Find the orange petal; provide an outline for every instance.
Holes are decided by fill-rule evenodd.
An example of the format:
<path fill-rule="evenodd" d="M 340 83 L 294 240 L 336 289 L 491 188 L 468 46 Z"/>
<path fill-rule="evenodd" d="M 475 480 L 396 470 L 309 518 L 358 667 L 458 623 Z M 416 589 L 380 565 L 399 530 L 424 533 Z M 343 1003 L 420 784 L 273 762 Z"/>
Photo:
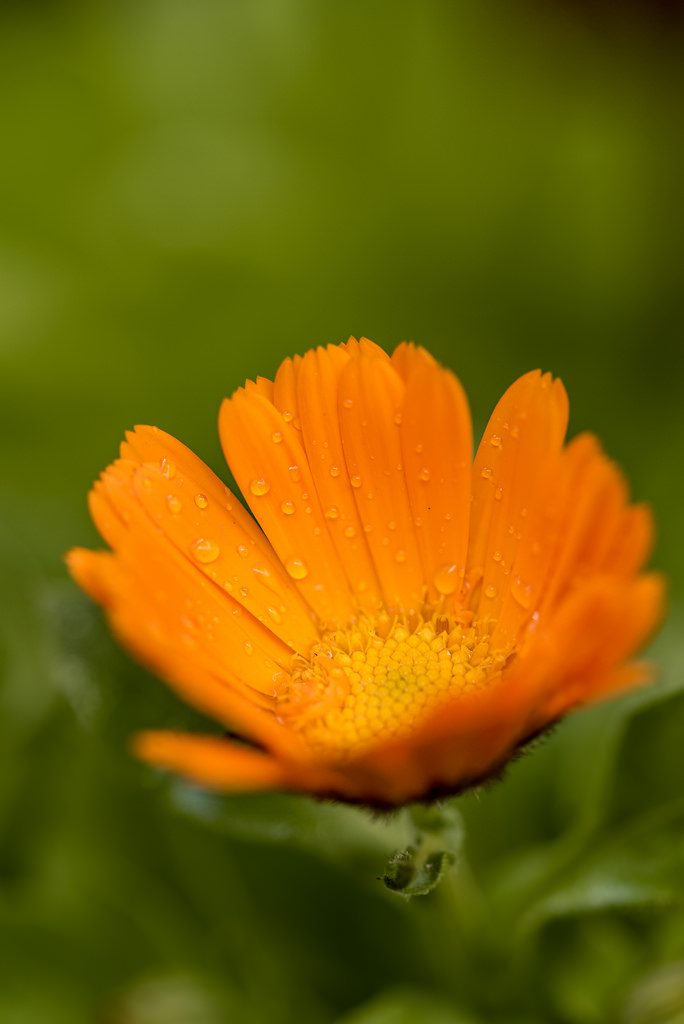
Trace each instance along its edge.
<path fill-rule="evenodd" d="M 349 621 L 354 615 L 354 603 L 339 557 L 329 533 L 299 431 L 262 395 L 241 389 L 222 404 L 219 423 L 222 444 L 229 465 L 253 512 L 299 591 L 321 622 L 336 625 Z"/>
<path fill-rule="evenodd" d="M 368 536 L 368 543 L 387 608 L 392 612 L 409 614 L 422 608 L 425 590 L 421 560 L 403 466 L 400 426 L 405 387 L 387 356 L 360 346 L 358 357 L 349 361 L 340 378 L 338 402 L 341 435 L 346 465 L 360 519 Z"/>
<path fill-rule="evenodd" d="M 194 562 L 195 568 L 225 590 L 238 603 L 293 649 L 304 651 L 317 637 L 306 606 L 263 535 L 241 504 L 211 471 L 187 449 L 168 435 L 153 428 L 141 427 L 130 433 L 121 453 L 143 463 L 133 476 L 132 489 L 151 520 L 176 548 Z"/>
<path fill-rule="evenodd" d="M 566 429 L 568 412 L 567 398 L 561 383 L 535 371 L 517 380 L 503 396 L 493 413 L 478 449 L 473 468 L 473 502 L 471 518 L 471 536 L 466 579 L 482 581 L 471 601 L 477 617 L 499 619 L 492 643 L 511 644 L 532 610 L 535 592 L 541 587 L 541 576 L 521 581 L 512 571 L 520 544 L 530 538 L 529 515 L 541 495 L 560 451 Z"/>
<path fill-rule="evenodd" d="M 145 732 L 137 736 L 134 743 L 134 751 L 138 757 L 158 767 L 174 771 L 202 785 L 228 791 L 241 791 L 277 788 L 283 784 L 287 775 L 280 761 L 267 754 L 240 746 L 227 740 L 211 737 L 169 732 Z"/>
<path fill-rule="evenodd" d="M 380 589 L 361 520 L 359 516 L 342 446 L 338 409 L 338 384 L 340 375 L 350 359 L 344 348 L 331 346 L 326 349 L 318 348 L 307 353 L 301 360 L 298 376 L 298 413 L 301 423 L 301 435 L 316 491 L 328 530 L 351 588 L 362 610 L 370 614 L 376 611 L 382 602 Z"/>
<path fill-rule="evenodd" d="M 189 703 L 227 725 L 278 750 L 289 750 L 298 747 L 297 739 L 286 732 L 275 720 L 267 699 L 258 692 L 260 669 L 265 671 L 264 685 L 268 685 L 277 666 L 269 663 L 263 652 L 255 648 L 253 670 L 248 683 L 238 677 L 233 670 L 235 659 L 226 660 L 212 650 L 205 631 L 199 627 L 200 617 L 208 619 L 207 605 L 194 599 L 197 594 L 182 581 L 174 580 L 172 571 L 159 577 L 155 573 L 157 566 L 142 564 L 140 575 L 133 575 L 116 555 L 75 549 L 68 556 L 69 570 L 82 587 L 104 606 L 113 629 L 125 647 L 168 682 Z M 182 614 L 168 602 L 175 592 L 186 598 Z M 238 650 L 241 642 L 236 636 L 232 641 Z"/>
<path fill-rule="evenodd" d="M 391 358 L 407 384 L 402 411 L 401 436 L 402 455 L 411 508 L 422 559 L 423 573 L 428 589 L 428 598 L 432 605 L 452 610 L 459 597 L 466 566 L 470 510 L 472 436 L 470 416 L 466 396 L 457 378 L 447 370 L 440 367 L 424 349 L 405 344 L 398 347 Z"/>

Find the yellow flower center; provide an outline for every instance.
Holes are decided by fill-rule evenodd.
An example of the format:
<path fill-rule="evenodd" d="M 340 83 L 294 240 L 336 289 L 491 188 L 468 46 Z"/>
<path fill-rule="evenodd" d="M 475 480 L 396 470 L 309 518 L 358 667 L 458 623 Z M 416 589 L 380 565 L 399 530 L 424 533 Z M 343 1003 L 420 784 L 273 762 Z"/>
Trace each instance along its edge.
<path fill-rule="evenodd" d="M 454 697 L 480 687 L 503 668 L 507 652 L 491 651 L 487 627 L 467 625 L 436 615 L 412 628 L 403 621 L 362 622 L 347 630 L 339 630 L 325 634 L 307 658 L 295 657 L 289 688 L 279 696 L 278 715 L 291 726 L 302 732 L 309 744 L 319 752 L 336 756 L 357 753 L 359 748 L 379 740 L 406 735 L 428 714 Z"/>

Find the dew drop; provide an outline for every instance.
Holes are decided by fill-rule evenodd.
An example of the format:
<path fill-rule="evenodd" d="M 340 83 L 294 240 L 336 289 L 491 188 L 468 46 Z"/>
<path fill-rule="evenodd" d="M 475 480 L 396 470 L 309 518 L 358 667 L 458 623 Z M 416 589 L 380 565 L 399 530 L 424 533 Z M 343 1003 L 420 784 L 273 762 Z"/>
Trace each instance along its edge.
<path fill-rule="evenodd" d="M 308 569 L 305 563 L 299 559 L 292 559 L 286 563 L 285 567 L 288 573 L 293 579 L 298 580 L 304 579 L 308 574 Z"/>
<path fill-rule="evenodd" d="M 281 615 L 277 608 L 270 606 L 267 609 L 267 613 L 274 623 L 281 623 Z"/>
<path fill-rule="evenodd" d="M 168 480 L 172 479 L 176 474 L 176 466 L 173 461 L 165 457 L 161 459 L 160 466 L 161 474 Z"/>
<path fill-rule="evenodd" d="M 253 566 L 252 571 L 255 575 L 264 578 L 268 578 L 271 574 L 267 568 L 258 566 Z"/>
<path fill-rule="evenodd" d="M 439 593 L 445 596 L 452 594 L 458 588 L 460 580 L 456 563 L 450 563 L 440 567 L 436 572 L 434 578 L 434 583 L 435 587 Z"/>
<path fill-rule="evenodd" d="M 270 484 L 265 478 L 254 478 L 250 484 L 250 490 L 253 495 L 260 496 L 267 494 L 270 489 Z"/>
<path fill-rule="evenodd" d="M 239 591 L 242 597 L 244 598 L 248 597 L 249 592 L 247 587 L 246 586 L 242 586 Z"/>
<path fill-rule="evenodd" d="M 351 398 L 345 398 L 342 403 L 342 404 L 345 409 L 351 409 L 353 406 L 353 399 Z"/>
<path fill-rule="evenodd" d="M 245 558 L 249 555 L 249 550 L 247 546 L 243 544 L 239 544 L 236 550 L 240 557 Z"/>
<path fill-rule="evenodd" d="M 502 487 L 499 487 L 495 490 L 494 499 L 501 502 L 503 495 L 503 489 Z"/>
<path fill-rule="evenodd" d="M 495 550 L 492 556 L 493 560 L 498 563 L 502 561 L 502 555 L 501 551 L 497 550 Z"/>
<path fill-rule="evenodd" d="M 389 530 L 392 531 L 396 530 L 397 525 L 396 521 L 392 520 L 390 521 L 389 521 L 387 525 Z"/>
<path fill-rule="evenodd" d="M 333 520 L 338 519 L 340 514 L 339 510 L 337 506 L 329 506 L 325 511 L 325 517 Z"/>
<path fill-rule="evenodd" d="M 336 465 L 331 465 L 329 471 L 331 477 L 335 478 L 339 477 L 340 473 L 340 468 Z"/>
<path fill-rule="evenodd" d="M 416 517 L 414 521 L 415 526 L 418 528 L 422 527 L 423 521 L 421 517 Z"/>
<path fill-rule="evenodd" d="M 300 467 L 295 464 L 290 466 L 289 466 L 288 470 L 290 478 L 294 483 L 298 483 L 300 481 L 301 477 Z"/>
<path fill-rule="evenodd" d="M 394 419 L 394 423 L 397 425 L 401 425 L 403 417 L 401 411 L 397 411 L 395 414 Z"/>
<path fill-rule="evenodd" d="M 252 655 L 253 653 L 253 644 L 249 641 L 245 641 L 244 644 L 244 649 L 246 654 L 248 655 Z"/>
<path fill-rule="evenodd" d="M 515 576 L 511 583 L 511 593 L 514 599 L 525 609 L 529 608 L 531 604 L 531 585 L 525 584 L 520 576 Z"/>
<path fill-rule="evenodd" d="M 354 527 L 350 525 L 345 528 L 344 533 L 345 537 L 351 539 L 356 535 L 356 531 Z"/>
<path fill-rule="evenodd" d="M 419 473 L 419 480 L 426 482 L 430 480 L 430 471 L 428 467 L 423 467 Z"/>
<path fill-rule="evenodd" d="M 207 564 L 215 561 L 220 556 L 220 547 L 213 541 L 206 538 L 199 538 L 192 543 L 191 549 L 193 557 L 199 562 L 203 564 Z"/>
<path fill-rule="evenodd" d="M 424 448 L 424 444 L 420 443 L 415 446 L 415 452 L 419 454 L 423 452 Z"/>
<path fill-rule="evenodd" d="M 206 495 L 202 493 L 197 493 L 194 498 L 194 501 L 197 507 L 201 509 L 206 509 L 209 503 Z"/>
<path fill-rule="evenodd" d="M 283 420 L 287 423 L 291 423 L 294 418 L 294 413 L 288 410 L 284 410 L 282 413 Z"/>
<path fill-rule="evenodd" d="M 483 479 L 490 479 L 493 472 L 491 467 L 484 466 L 481 471 L 481 475 Z"/>
<path fill-rule="evenodd" d="M 290 500 L 284 500 L 281 504 L 281 510 L 284 514 L 289 516 L 295 514 L 295 507 L 294 503 Z"/>
<path fill-rule="evenodd" d="M 403 549 L 399 549 L 395 554 L 395 561 L 400 564 L 404 563 L 407 557 L 406 553 Z"/>
<path fill-rule="evenodd" d="M 488 585 L 485 589 L 485 595 L 487 598 L 492 599 L 496 597 L 497 591 L 496 587 L 492 585 Z"/>
<path fill-rule="evenodd" d="M 502 439 L 499 434 L 493 433 L 490 437 L 490 442 L 491 446 L 499 448 L 502 444 Z"/>
<path fill-rule="evenodd" d="M 175 495 L 169 494 L 166 499 L 167 506 L 170 512 L 174 514 L 180 513 L 182 509 L 182 504 L 179 498 Z"/>
<path fill-rule="evenodd" d="M 278 431 L 274 431 L 271 435 L 271 439 L 274 444 L 279 444 L 283 441 L 283 436 L 282 432 Z"/>
<path fill-rule="evenodd" d="M 350 482 L 353 488 L 360 488 L 362 484 L 361 476 L 357 475 L 352 475 L 350 479 Z"/>

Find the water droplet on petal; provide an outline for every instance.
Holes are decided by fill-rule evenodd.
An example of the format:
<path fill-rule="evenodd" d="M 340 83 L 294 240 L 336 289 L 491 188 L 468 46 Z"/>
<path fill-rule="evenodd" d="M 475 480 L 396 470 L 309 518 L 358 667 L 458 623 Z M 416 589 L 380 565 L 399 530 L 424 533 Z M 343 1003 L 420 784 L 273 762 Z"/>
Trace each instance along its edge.
<path fill-rule="evenodd" d="M 305 563 L 299 559 L 292 559 L 287 562 L 285 566 L 288 573 L 293 579 L 298 580 L 304 579 L 308 574 L 308 569 Z"/>
<path fill-rule="evenodd" d="M 249 550 L 247 546 L 243 544 L 239 544 L 236 549 L 238 554 L 243 558 L 247 557 L 249 553 Z"/>
<path fill-rule="evenodd" d="M 340 468 L 336 465 L 331 465 L 329 471 L 331 477 L 336 478 L 340 475 Z"/>
<path fill-rule="evenodd" d="M 334 520 L 339 518 L 340 512 L 338 506 L 331 506 L 326 509 L 324 514 L 326 518 Z"/>
<path fill-rule="evenodd" d="M 511 593 L 515 600 L 524 608 L 529 608 L 531 604 L 531 585 L 525 584 L 520 576 L 515 576 L 511 583 Z"/>
<path fill-rule="evenodd" d="M 344 533 L 345 537 L 351 539 L 356 535 L 356 531 L 354 527 L 350 525 L 345 528 Z"/>
<path fill-rule="evenodd" d="M 427 483 L 430 479 L 430 471 L 428 467 L 423 467 L 419 473 L 419 480 Z"/>
<path fill-rule="evenodd" d="M 288 410 L 284 410 L 282 413 L 283 418 L 286 423 L 290 423 L 294 418 L 294 413 Z"/>
<path fill-rule="evenodd" d="M 250 490 L 253 495 L 260 496 L 267 494 L 270 489 L 270 484 L 265 478 L 254 478 L 250 484 Z"/>
<path fill-rule="evenodd" d="M 176 474 L 176 467 L 175 462 L 165 457 L 161 459 L 160 465 L 160 469 L 162 476 L 169 480 L 173 478 Z"/>
<path fill-rule="evenodd" d="M 487 479 L 491 478 L 493 472 L 491 467 L 484 466 L 481 471 L 482 478 Z"/>
<path fill-rule="evenodd" d="M 361 476 L 357 475 L 351 475 L 350 480 L 351 486 L 355 488 L 360 488 L 362 484 Z"/>
<path fill-rule="evenodd" d="M 399 549 L 395 554 L 395 561 L 400 564 L 404 563 L 407 557 L 406 553 L 403 549 Z"/>
<path fill-rule="evenodd" d="M 351 398 L 345 398 L 342 403 L 342 404 L 345 409 L 351 409 L 353 406 L 353 399 Z"/>
<path fill-rule="evenodd" d="M 453 562 L 440 567 L 436 572 L 434 578 L 434 583 L 435 587 L 439 593 L 445 596 L 449 595 L 455 592 L 459 586 L 460 582 L 460 578 L 457 565 Z"/>
<path fill-rule="evenodd" d="M 502 439 L 500 435 L 493 433 L 490 437 L 490 442 L 491 446 L 496 447 L 500 447 L 502 443 Z"/>
<path fill-rule="evenodd" d="M 391 532 L 395 530 L 397 525 L 396 521 L 392 520 L 388 522 L 388 528 Z"/>
<path fill-rule="evenodd" d="M 394 419 L 394 423 L 397 425 L 401 425 L 403 417 L 402 416 L 402 412 L 398 410 L 395 414 Z"/>
<path fill-rule="evenodd" d="M 300 481 L 301 477 L 300 466 L 296 465 L 291 465 L 288 469 L 289 475 L 291 480 L 296 483 Z"/>
<path fill-rule="evenodd" d="M 175 495 L 169 494 L 166 499 L 167 506 L 170 512 L 174 514 L 180 513 L 182 509 L 182 504 L 179 498 Z"/>
<path fill-rule="evenodd" d="M 191 549 L 193 557 L 199 562 L 203 564 L 207 564 L 215 561 L 220 556 L 220 549 L 216 542 L 206 538 L 199 538 L 192 543 Z"/>
<path fill-rule="evenodd" d="M 245 653 L 250 656 L 253 652 L 253 644 L 249 641 L 245 641 L 244 643 L 244 647 Z"/>
<path fill-rule="evenodd" d="M 271 435 L 272 442 L 276 444 L 280 444 L 283 440 L 283 436 L 282 432 L 278 431 L 274 431 Z"/>
<path fill-rule="evenodd" d="M 206 495 L 202 493 L 199 493 L 195 495 L 194 501 L 197 507 L 201 509 L 206 509 L 209 503 Z"/>
<path fill-rule="evenodd" d="M 267 608 L 267 612 L 270 618 L 276 623 L 281 623 L 281 615 L 277 608 L 270 606 Z"/>
<path fill-rule="evenodd" d="M 501 502 L 503 495 L 503 489 L 502 487 L 499 487 L 495 490 L 494 499 Z"/>
<path fill-rule="evenodd" d="M 492 557 L 494 561 L 498 563 L 502 561 L 502 555 L 501 551 L 497 550 L 496 549 L 493 553 Z"/>
<path fill-rule="evenodd" d="M 281 511 L 286 515 L 293 515 L 295 512 L 295 507 L 294 503 L 290 500 L 286 500 L 281 503 Z"/>
<path fill-rule="evenodd" d="M 487 598 L 492 599 L 496 597 L 497 591 L 496 587 L 492 585 L 488 585 L 485 589 L 485 595 Z"/>

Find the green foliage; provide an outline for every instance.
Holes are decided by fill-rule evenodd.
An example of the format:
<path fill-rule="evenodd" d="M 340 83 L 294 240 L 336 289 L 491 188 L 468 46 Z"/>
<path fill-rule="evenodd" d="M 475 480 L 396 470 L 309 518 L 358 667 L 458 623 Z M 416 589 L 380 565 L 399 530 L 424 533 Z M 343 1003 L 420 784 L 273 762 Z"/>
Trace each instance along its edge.
<path fill-rule="evenodd" d="M 494 1024 L 673 1024 L 684 1019 L 684 719 L 682 326 L 682 27 L 657 23 L 653 5 L 491 4 L 434 0 L 414 5 L 211 0 L 86 3 L 4 4 L 0 13 L 0 435 L 3 439 L 0 494 L 0 1021 L 4 1024 Z M 120 652 L 96 611 L 65 577 L 62 554 L 71 544 L 99 544 L 86 514 L 85 491 L 134 422 L 153 422 L 175 433 L 223 474 L 214 423 L 220 399 L 250 375 L 271 373 L 284 355 L 355 332 L 389 346 L 407 336 L 424 343 L 461 375 L 479 426 L 512 377 L 538 364 L 563 376 L 572 400 L 572 432 L 593 428 L 625 469 L 638 497 L 653 500 L 658 524 L 657 563 L 671 576 L 672 614 L 652 653 L 662 675 L 654 688 L 579 714 L 534 746 L 498 782 L 441 807 L 392 817 L 285 795 L 215 796 L 160 776 L 131 761 L 126 745 L 139 727 L 215 729 Z"/>

